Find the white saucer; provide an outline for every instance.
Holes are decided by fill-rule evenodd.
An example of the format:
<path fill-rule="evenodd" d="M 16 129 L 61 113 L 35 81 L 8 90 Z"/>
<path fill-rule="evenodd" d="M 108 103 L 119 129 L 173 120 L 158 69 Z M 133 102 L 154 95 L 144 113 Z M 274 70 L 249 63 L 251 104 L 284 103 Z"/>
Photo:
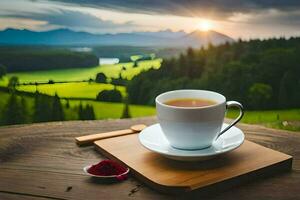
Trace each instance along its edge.
<path fill-rule="evenodd" d="M 171 146 L 164 135 L 161 128 L 159 124 L 155 124 L 148 127 L 139 133 L 139 140 L 143 146 L 152 151 L 160 154 L 171 159 L 183 161 L 197 161 L 206 160 L 214 157 L 218 155 L 226 153 L 235 149 L 239 147 L 243 142 L 245 137 L 242 131 L 236 127 L 231 128 L 217 139 L 213 142 L 212 146 L 204 149 L 194 150 L 187 150 L 177 149 Z M 222 129 L 229 125 L 224 123 Z"/>

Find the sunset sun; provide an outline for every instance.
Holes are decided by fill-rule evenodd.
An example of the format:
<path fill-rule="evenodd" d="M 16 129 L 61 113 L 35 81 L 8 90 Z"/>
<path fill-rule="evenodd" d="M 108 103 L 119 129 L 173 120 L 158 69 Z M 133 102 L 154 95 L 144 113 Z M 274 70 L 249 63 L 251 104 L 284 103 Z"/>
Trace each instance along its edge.
<path fill-rule="evenodd" d="M 213 27 L 213 25 L 211 21 L 206 19 L 204 19 L 200 21 L 197 25 L 197 29 L 199 29 L 201 31 L 208 31 L 212 29 Z"/>

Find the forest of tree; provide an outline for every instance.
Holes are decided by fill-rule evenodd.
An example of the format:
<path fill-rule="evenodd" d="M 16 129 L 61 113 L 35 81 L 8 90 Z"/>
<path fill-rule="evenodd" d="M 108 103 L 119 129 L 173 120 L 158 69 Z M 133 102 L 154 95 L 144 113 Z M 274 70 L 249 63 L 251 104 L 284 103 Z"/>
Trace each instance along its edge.
<path fill-rule="evenodd" d="M 142 73 L 129 82 L 128 89 L 130 103 L 137 104 L 154 104 L 154 99 L 159 94 L 166 91 L 178 89 L 203 89 L 212 90 L 224 94 L 228 100 L 236 100 L 242 102 L 247 109 L 270 109 L 293 108 L 300 108 L 300 38 L 293 38 L 287 39 L 281 38 L 279 39 L 240 41 L 231 44 L 227 43 L 219 46 L 210 46 L 196 50 L 190 48 L 183 54 L 176 58 L 165 60 L 159 70 L 152 70 Z"/>
<path fill-rule="evenodd" d="M 10 88 L 10 96 L 6 103 L 3 110 L 0 113 L 0 125 L 22 124 L 26 123 L 41 122 L 58 121 L 62 121 L 66 120 L 66 115 L 65 111 L 69 109 L 73 109 L 73 111 L 78 112 L 78 120 L 95 120 L 95 115 L 94 110 L 92 105 L 86 104 L 85 106 L 79 105 L 79 107 L 75 107 L 71 108 L 68 101 L 67 101 L 66 105 L 61 104 L 61 100 L 57 94 L 54 96 L 50 96 L 37 92 L 31 95 L 26 100 L 25 96 L 16 91 L 12 88 Z M 34 100 L 32 105 L 30 105 L 32 102 L 28 102 L 28 99 L 32 98 L 32 95 Z"/>
<path fill-rule="evenodd" d="M 178 55 L 180 53 L 185 50 L 183 48 L 177 47 L 178 48 L 172 47 L 159 48 L 157 47 L 145 47 L 139 46 L 141 47 L 135 46 L 93 46 L 93 48 L 92 52 L 98 56 L 98 57 L 119 58 L 120 62 L 130 62 L 132 61 L 130 57 L 133 55 L 146 55 L 153 54 L 153 53 L 158 57 L 163 59 Z"/>
<path fill-rule="evenodd" d="M 65 49 L 56 49 L 52 48 L 46 49 L 33 48 L 9 47 L 0 47 L 0 64 L 7 66 L 7 72 L 26 71 L 42 70 L 70 68 L 87 67 L 97 66 L 99 63 L 98 57 L 94 54 L 82 52 L 75 52 Z"/>

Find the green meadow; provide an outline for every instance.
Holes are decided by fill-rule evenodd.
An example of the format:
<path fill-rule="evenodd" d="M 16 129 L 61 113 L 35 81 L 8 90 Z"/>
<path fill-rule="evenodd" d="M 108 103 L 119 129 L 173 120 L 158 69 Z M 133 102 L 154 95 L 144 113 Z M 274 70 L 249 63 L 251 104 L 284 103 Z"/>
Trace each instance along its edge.
<path fill-rule="evenodd" d="M 285 110 L 278 110 L 256 111 L 245 111 L 245 114 L 241 122 L 251 124 L 258 124 L 273 128 L 289 130 L 294 131 L 300 131 L 300 109 L 287 109 Z M 230 118 L 234 118 L 238 115 L 238 111 L 232 110 L 227 113 L 227 117 Z"/>
<path fill-rule="evenodd" d="M 125 63 L 121 63 L 113 65 L 103 65 L 95 67 L 87 68 L 64 69 L 58 70 L 36 71 L 21 72 L 13 73 L 8 73 L 6 77 L 1 81 L 0 80 L 0 85 L 7 85 L 8 79 L 13 76 L 19 77 L 20 83 L 37 82 L 48 82 L 49 80 L 58 81 L 74 81 L 89 80 L 90 78 L 95 79 L 97 73 L 103 72 L 108 78 L 118 78 L 121 72 L 122 77 L 129 80 L 143 71 L 146 71 L 152 68 L 157 69 L 161 66 L 162 59 L 157 58 L 159 59 L 140 61 L 138 62 L 138 66 L 134 67 L 133 62 Z M 126 70 L 121 70 L 124 68 Z"/>
<path fill-rule="evenodd" d="M 94 79 L 97 73 L 103 72 L 109 79 L 121 76 L 129 80 L 143 71 L 151 69 L 159 69 L 162 59 L 154 59 L 156 60 L 142 61 L 138 62 L 138 66 L 135 68 L 133 63 L 121 63 L 113 65 L 104 65 L 91 68 L 65 69 L 59 70 L 39 71 L 12 73 L 7 74 L 0 82 L 0 86 L 7 86 L 8 80 L 10 77 L 15 76 L 19 77 L 20 83 L 36 82 L 46 82 L 50 80 L 57 81 L 76 81 L 87 80 L 91 78 Z M 106 84 L 83 82 L 77 83 L 66 83 L 34 85 L 22 85 L 17 87 L 18 90 L 34 93 L 37 88 L 39 92 L 50 95 L 54 95 L 56 93 L 62 98 L 84 98 L 95 99 L 97 94 L 103 90 L 110 90 L 115 87 L 111 84 Z M 300 131 L 300 109 L 290 109 L 288 110 L 251 111 L 246 111 L 242 121 L 243 123 L 254 124 L 260 124 L 269 127 L 296 131 Z M 88 104 L 93 105 L 94 111 L 97 119 L 118 119 L 122 114 L 124 104 L 118 103 L 101 102 L 90 100 L 69 100 L 70 107 L 69 109 L 64 106 L 64 112 L 67 120 L 74 120 L 78 119 L 78 114 L 77 109 L 80 103 L 84 105 Z M 138 117 L 155 115 L 155 108 L 150 106 L 130 105 L 130 113 L 132 117 Z M 0 92 L 0 110 L 2 112 L 9 96 L 10 95 L 4 92 Z M 227 118 L 234 118 L 238 115 L 237 111 L 232 110 L 227 113 Z M 29 108 L 33 107 L 34 103 L 32 97 L 25 97 Z M 118 86 L 115 88 L 121 92 L 124 97 L 127 94 L 124 86 Z M 63 106 L 67 102 L 62 99 Z M 32 112 L 33 108 L 28 110 Z"/>
<path fill-rule="evenodd" d="M 20 83 L 48 82 L 49 80 L 58 81 L 74 81 L 89 80 L 90 78 L 95 79 L 97 73 L 103 72 L 109 79 L 114 78 L 118 78 L 120 75 L 124 78 L 129 80 L 143 71 L 146 71 L 150 69 L 157 69 L 160 67 L 162 59 L 155 59 L 153 60 L 139 61 L 137 66 L 135 68 L 133 62 L 127 63 L 121 63 L 113 65 L 103 65 L 95 67 L 89 68 L 67 69 L 58 70 L 38 71 L 24 72 L 12 73 L 8 73 L 0 82 L 0 86 L 7 86 L 9 78 L 13 76 L 17 76 Z M 23 91 L 34 93 L 37 90 L 42 93 L 50 95 L 54 95 L 56 93 L 62 98 L 86 98 L 95 99 L 98 93 L 103 90 L 110 90 L 115 88 L 112 84 L 105 84 L 95 83 L 81 82 L 79 83 L 67 83 L 45 84 L 36 86 L 34 85 L 22 85 L 17 87 L 18 90 Z M 125 88 L 122 86 L 117 86 L 116 89 L 120 91 L 124 97 L 126 94 Z"/>
<path fill-rule="evenodd" d="M 69 83 L 49 84 L 45 84 L 36 86 L 34 85 L 22 85 L 16 88 L 19 89 L 17 90 L 33 93 L 37 90 L 41 93 L 53 96 L 54 96 L 56 92 L 60 98 L 85 98 L 96 99 L 97 94 L 101 91 L 104 90 L 111 90 L 115 87 L 111 84 L 91 83 L 85 82 L 81 82 L 79 83 Z M 126 94 L 125 87 L 121 86 L 116 86 L 116 89 L 120 91 L 123 96 L 127 95 Z"/>
<path fill-rule="evenodd" d="M 104 65 L 91 68 L 65 69 L 59 70 L 38 71 L 11 73 L 7 74 L 0 82 L 0 86 L 7 86 L 9 78 L 13 76 L 17 76 L 20 83 L 48 82 L 49 80 L 58 81 L 76 81 L 89 80 L 90 78 L 95 79 L 97 73 L 103 72 L 109 79 L 114 78 L 118 78 L 120 75 L 124 78 L 129 80 L 143 71 L 151 69 L 159 69 L 162 59 L 154 59 L 156 60 L 139 61 L 137 66 L 134 66 L 134 63 L 121 63 L 113 65 Z M 17 87 L 17 90 L 33 93 L 37 90 L 41 93 L 49 95 L 55 95 L 56 92 L 60 98 L 84 98 L 95 99 L 98 93 L 103 90 L 110 90 L 115 88 L 120 91 L 123 96 L 126 96 L 126 91 L 124 86 L 115 86 L 111 84 L 107 84 L 91 82 L 77 82 L 73 83 L 42 84 L 38 85 L 21 85 Z M 123 111 L 124 105 L 123 103 L 116 103 L 102 102 L 90 100 L 69 100 L 70 108 L 64 107 L 64 111 L 66 120 L 78 120 L 78 107 L 80 104 L 84 105 L 88 104 L 93 106 L 96 119 L 116 119 L 121 117 Z M 155 108 L 150 106 L 131 105 L 129 106 L 131 117 L 138 117 L 155 115 Z M 4 111 L 5 106 L 9 97 L 9 94 L 4 92 L 0 92 L 0 112 Z M 33 115 L 34 98 L 25 96 L 28 107 L 29 115 Z M 62 104 L 66 105 L 66 100 L 62 99 Z"/>
<path fill-rule="evenodd" d="M 121 117 L 123 111 L 124 105 L 125 104 L 119 103 L 100 102 L 96 101 L 88 100 L 83 101 L 77 100 L 71 100 L 69 101 L 71 108 L 73 108 L 79 106 L 80 102 L 84 105 L 88 104 L 93 106 L 96 117 L 96 119 L 117 119 Z M 154 107 L 148 106 L 135 105 L 131 105 L 129 106 L 131 117 L 137 117 L 150 116 L 155 115 L 156 112 Z M 69 116 L 69 119 L 77 119 L 77 112 L 75 116 Z M 63 102 L 64 104 L 64 100 L 62 100 Z"/>
<path fill-rule="evenodd" d="M 66 108 L 66 100 L 62 99 L 61 101 L 62 103 L 65 116 L 66 120 L 78 120 L 78 107 L 80 103 L 85 106 L 87 104 L 92 105 L 94 109 L 96 119 L 117 119 L 121 117 L 124 108 L 124 104 L 120 103 L 98 102 L 100 101 L 86 100 L 81 101 L 79 100 L 69 100 L 70 108 Z M 150 106 L 130 105 L 129 107 L 130 113 L 132 117 L 137 117 L 150 116 L 155 115 L 155 108 Z M 8 93 L 0 91 L 0 113 L 3 113 L 9 97 Z M 34 100 L 32 97 L 24 96 L 27 104 L 29 115 L 32 116 L 33 114 Z M 0 123 L 1 125 L 1 118 Z"/>
<path fill-rule="evenodd" d="M 245 114 L 241 122 L 251 124 L 258 124 L 273 128 L 282 129 L 293 131 L 300 131 L 300 109 L 291 109 L 289 110 L 281 110 L 259 111 L 245 111 Z M 122 114 L 124 104 L 120 103 L 115 103 L 101 102 L 90 100 L 69 100 L 70 108 L 66 108 L 66 100 L 62 99 L 62 102 L 66 119 L 67 120 L 78 120 L 78 109 L 77 109 L 80 104 L 84 105 L 88 104 L 93 105 L 94 111 L 97 119 L 118 119 Z M 155 108 L 150 106 L 130 105 L 130 113 L 132 117 L 136 117 L 151 116 L 155 115 Z M 9 97 L 8 93 L 0 91 L 0 112 L 3 112 L 6 104 Z M 34 102 L 33 98 L 25 96 L 26 101 L 28 107 L 29 115 L 32 115 L 33 110 Z M 227 118 L 234 118 L 238 115 L 238 111 L 231 110 L 227 114 Z M 1 118 L 0 123 L 1 125 Z"/>

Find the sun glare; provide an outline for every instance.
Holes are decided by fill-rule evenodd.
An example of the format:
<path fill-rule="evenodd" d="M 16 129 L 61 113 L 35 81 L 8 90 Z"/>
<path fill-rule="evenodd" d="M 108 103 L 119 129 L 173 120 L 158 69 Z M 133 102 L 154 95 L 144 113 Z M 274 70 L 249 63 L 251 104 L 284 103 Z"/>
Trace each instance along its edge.
<path fill-rule="evenodd" d="M 212 22 L 206 19 L 201 20 L 198 24 L 197 27 L 197 28 L 202 31 L 207 31 L 211 30 L 213 26 Z"/>

